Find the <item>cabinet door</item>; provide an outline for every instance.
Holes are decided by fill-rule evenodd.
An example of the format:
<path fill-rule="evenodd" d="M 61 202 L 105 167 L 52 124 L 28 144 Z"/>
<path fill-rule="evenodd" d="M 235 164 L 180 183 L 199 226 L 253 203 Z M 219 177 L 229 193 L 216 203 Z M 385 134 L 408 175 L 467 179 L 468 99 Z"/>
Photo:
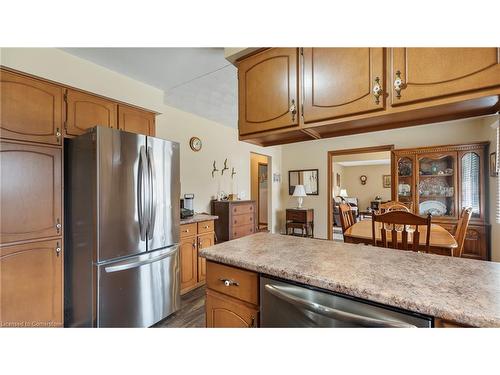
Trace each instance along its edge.
<path fill-rule="evenodd" d="M 0 137 L 5 138 L 60 145 L 63 117 L 63 89 L 59 86 L 6 71 L 0 70 Z"/>
<path fill-rule="evenodd" d="M 485 157 L 483 149 L 478 149 L 476 150 L 458 152 L 459 170 L 460 175 L 459 182 L 459 189 L 460 209 L 467 207 L 472 207 L 472 219 L 477 219 L 484 220 L 484 195 L 483 191 L 484 187 L 484 173 L 485 167 L 484 163 Z"/>
<path fill-rule="evenodd" d="M 210 328 L 250 328 L 258 326 L 258 310 L 245 303 L 223 295 L 208 289 L 207 288 L 206 297 L 206 326 Z"/>
<path fill-rule="evenodd" d="M 384 109 L 385 105 L 384 84 L 384 48 L 304 48 L 303 74 L 304 78 L 304 123 L 326 120 L 344 116 L 355 115 Z"/>
<path fill-rule="evenodd" d="M 274 48 L 249 57 L 238 64 L 239 94 L 239 131 L 240 135 L 295 126 L 299 124 L 299 115 L 298 110 L 299 106 L 298 83 L 298 48 Z"/>
<path fill-rule="evenodd" d="M 404 104 L 419 101 L 461 94 L 472 91 L 500 85 L 500 48 L 393 48 L 391 52 L 391 63 L 392 105 Z M 398 71 L 402 82 L 402 87 L 399 98 L 393 83 L 398 77 Z"/>
<path fill-rule="evenodd" d="M 76 136 L 85 133 L 87 129 L 99 125 L 112 128 L 116 128 L 117 114 L 117 104 L 109 100 L 75 90 L 67 89 L 67 109 L 66 134 L 70 136 Z"/>
<path fill-rule="evenodd" d="M 462 257 L 466 258 L 482 260 L 488 260 L 487 241 L 487 232 L 484 226 L 479 226 L 470 225 L 467 230 L 466 235 Z"/>
<path fill-rule="evenodd" d="M 198 238 L 198 252 L 203 249 L 210 247 L 214 245 L 214 234 L 212 233 L 206 233 L 208 234 L 199 235 Z M 198 282 L 203 281 L 206 279 L 206 259 L 204 258 L 198 257 Z"/>
<path fill-rule="evenodd" d="M 63 263 L 62 240 L 52 240 L 5 247 L 0 248 L 0 277 L 1 283 L 0 326 L 43 327 L 63 326 Z"/>
<path fill-rule="evenodd" d="M 181 240 L 180 247 L 180 259 L 181 267 L 180 271 L 181 281 L 181 294 L 188 290 L 192 287 L 197 284 L 197 248 L 196 237 L 189 237 Z"/>
<path fill-rule="evenodd" d="M 409 208 L 411 212 L 417 212 L 415 205 L 415 183 L 416 179 L 415 156 L 411 155 L 398 155 L 396 152 L 395 157 L 395 164 L 396 170 L 394 174 L 395 184 L 394 183 L 395 189 L 396 200 Z"/>
<path fill-rule="evenodd" d="M 0 244 L 62 235 L 62 180 L 61 171 L 62 165 L 60 148 L 3 141 L 0 145 L 0 167 L 2 186 L 0 192 Z"/>
<path fill-rule="evenodd" d="M 122 105 L 118 105 L 118 111 L 119 115 L 118 122 L 119 129 L 125 131 L 140 134 L 154 136 L 155 134 L 155 117 L 154 113 L 148 112 L 138 109 Z"/>

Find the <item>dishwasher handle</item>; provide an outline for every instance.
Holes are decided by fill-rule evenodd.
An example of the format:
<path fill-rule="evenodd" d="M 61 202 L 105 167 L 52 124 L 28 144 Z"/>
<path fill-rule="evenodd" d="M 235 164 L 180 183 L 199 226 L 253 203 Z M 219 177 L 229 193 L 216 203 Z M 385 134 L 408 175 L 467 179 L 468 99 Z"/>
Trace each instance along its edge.
<path fill-rule="evenodd" d="M 368 327 L 402 328 L 417 328 L 416 326 L 408 323 L 386 320 L 382 320 L 359 315 L 332 308 L 310 301 L 298 297 L 280 290 L 280 288 L 274 285 L 266 284 L 265 287 L 266 291 L 278 298 L 283 300 L 295 306 L 300 307 L 317 314 L 340 321 L 344 322 L 357 324 L 361 326 Z"/>

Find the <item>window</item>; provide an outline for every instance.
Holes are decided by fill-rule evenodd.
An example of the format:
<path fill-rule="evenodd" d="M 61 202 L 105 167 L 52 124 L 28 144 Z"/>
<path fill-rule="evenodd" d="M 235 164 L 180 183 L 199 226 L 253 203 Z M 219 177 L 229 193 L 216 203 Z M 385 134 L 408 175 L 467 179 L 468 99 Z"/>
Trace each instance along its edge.
<path fill-rule="evenodd" d="M 477 217 L 480 216 L 480 159 L 478 154 L 471 152 L 463 155 L 462 158 L 462 172 L 461 170 L 462 178 L 462 207 L 472 207 L 472 215 Z"/>

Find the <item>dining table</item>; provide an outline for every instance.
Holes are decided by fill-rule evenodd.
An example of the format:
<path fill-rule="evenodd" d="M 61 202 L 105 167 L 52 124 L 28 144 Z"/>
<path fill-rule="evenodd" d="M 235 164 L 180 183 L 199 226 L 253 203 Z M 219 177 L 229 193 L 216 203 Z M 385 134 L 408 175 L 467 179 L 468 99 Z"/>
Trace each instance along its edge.
<path fill-rule="evenodd" d="M 453 235 L 440 225 L 431 223 L 430 248 L 429 252 L 444 255 L 454 256 L 454 251 L 459 247 Z M 344 232 L 344 242 L 349 243 L 362 243 L 372 245 L 372 220 L 362 220 L 355 223 Z M 421 249 L 425 249 L 426 239 L 427 227 L 423 226 L 419 226 L 419 230 L 420 234 L 419 239 Z M 381 227 L 382 223 L 375 223 L 376 239 L 377 241 L 381 241 Z M 387 231 L 388 243 L 391 239 L 391 230 Z M 408 242 L 412 244 L 412 237 L 409 233 Z M 401 242 L 401 236 L 398 236 L 398 242 Z"/>

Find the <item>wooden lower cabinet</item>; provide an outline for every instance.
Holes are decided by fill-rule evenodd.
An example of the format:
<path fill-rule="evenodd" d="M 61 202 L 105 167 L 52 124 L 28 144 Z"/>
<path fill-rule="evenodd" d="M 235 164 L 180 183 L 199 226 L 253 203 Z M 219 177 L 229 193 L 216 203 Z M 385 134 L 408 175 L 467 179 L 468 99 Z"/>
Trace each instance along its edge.
<path fill-rule="evenodd" d="M 63 325 L 63 262 L 62 239 L 49 240 L 4 247 L 0 248 L 0 286 L 0 326 L 7 327 L 59 327 Z"/>
<path fill-rule="evenodd" d="M 198 252 L 203 249 L 214 245 L 215 241 L 213 229 L 214 225 L 213 220 L 195 223 L 185 224 L 180 226 L 181 238 L 180 244 L 181 282 L 181 295 L 186 293 L 200 286 L 205 284 L 206 276 L 206 263 L 205 259 L 198 256 Z"/>
<path fill-rule="evenodd" d="M 191 237 L 183 238 L 180 243 L 180 262 L 181 266 L 180 270 L 181 282 L 181 295 L 187 291 L 192 289 L 196 285 L 197 281 L 197 255 L 196 236 Z"/>
<path fill-rule="evenodd" d="M 435 318 L 434 321 L 434 327 L 437 328 L 468 328 L 468 326 L 464 325 L 454 322 L 438 318 Z"/>
<path fill-rule="evenodd" d="M 209 328 L 249 328 L 258 327 L 258 309 L 254 306 L 214 291 L 208 289 L 206 293 L 206 326 Z"/>
<path fill-rule="evenodd" d="M 210 328 L 250 328 L 259 326 L 259 279 L 257 273 L 209 261 L 207 261 L 206 316 L 206 326 Z"/>

